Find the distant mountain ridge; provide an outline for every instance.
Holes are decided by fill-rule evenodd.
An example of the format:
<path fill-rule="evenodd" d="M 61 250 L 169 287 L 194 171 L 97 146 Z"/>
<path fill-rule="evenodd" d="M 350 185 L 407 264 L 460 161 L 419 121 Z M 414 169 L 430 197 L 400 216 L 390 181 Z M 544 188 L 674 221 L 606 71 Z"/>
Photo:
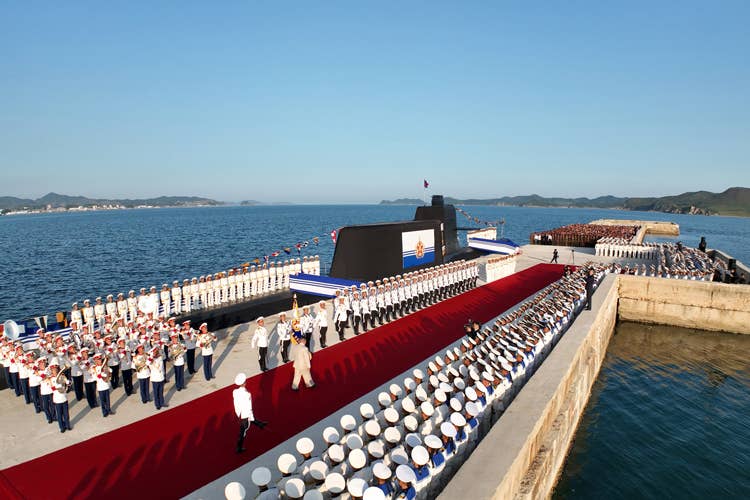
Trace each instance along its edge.
<path fill-rule="evenodd" d="M 457 205 L 487 205 L 502 206 L 599 208 L 665 212 L 670 213 L 711 215 L 750 216 L 750 188 L 732 187 L 721 193 L 714 193 L 706 191 L 689 192 L 673 196 L 641 198 L 618 197 L 609 195 L 592 198 L 581 197 L 573 198 L 544 197 L 534 194 L 530 195 L 483 199 L 459 199 L 446 197 L 445 202 Z M 394 205 L 398 204 L 417 205 L 423 204 L 423 200 L 412 198 L 403 198 L 395 200 L 382 200 L 381 204 Z"/>
<path fill-rule="evenodd" d="M 206 198 L 191 196 L 165 196 L 143 199 L 94 199 L 82 196 L 70 196 L 51 192 L 35 200 L 6 196 L 0 197 L 0 210 L 43 209 L 50 207 L 57 209 L 61 208 L 88 207 L 109 205 L 130 208 L 141 206 L 170 207 L 179 206 L 191 206 L 222 205 L 222 202 Z"/>

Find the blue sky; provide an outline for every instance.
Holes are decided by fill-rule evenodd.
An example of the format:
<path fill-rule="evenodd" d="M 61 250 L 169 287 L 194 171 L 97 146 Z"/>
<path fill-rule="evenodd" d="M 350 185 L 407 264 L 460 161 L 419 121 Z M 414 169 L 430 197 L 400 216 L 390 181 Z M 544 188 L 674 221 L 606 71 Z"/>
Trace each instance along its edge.
<path fill-rule="evenodd" d="M 376 202 L 385 198 L 422 197 L 422 178 L 429 179 L 432 191 L 460 197 L 487 197 L 536 193 L 547 196 L 662 195 L 701 189 L 719 191 L 735 185 L 750 186 L 750 2 L 577 2 L 173 2 L 100 2 L 3 2 L 0 14 L 0 195 L 38 196 L 50 191 L 99 197 L 142 197 L 160 195 L 201 195 L 223 200 L 326 202 Z"/>

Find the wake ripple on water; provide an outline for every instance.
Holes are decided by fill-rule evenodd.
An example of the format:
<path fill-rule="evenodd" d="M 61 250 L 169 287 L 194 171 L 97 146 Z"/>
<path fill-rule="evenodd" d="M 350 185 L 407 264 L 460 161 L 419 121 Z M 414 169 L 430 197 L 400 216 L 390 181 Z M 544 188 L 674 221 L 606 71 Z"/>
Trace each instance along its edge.
<path fill-rule="evenodd" d="M 605 361 L 577 433 L 559 483 L 554 493 L 556 498 L 706 498 L 714 496 L 729 498 L 750 498 L 750 382 L 750 337 L 630 323 L 619 324 L 610 344 Z"/>

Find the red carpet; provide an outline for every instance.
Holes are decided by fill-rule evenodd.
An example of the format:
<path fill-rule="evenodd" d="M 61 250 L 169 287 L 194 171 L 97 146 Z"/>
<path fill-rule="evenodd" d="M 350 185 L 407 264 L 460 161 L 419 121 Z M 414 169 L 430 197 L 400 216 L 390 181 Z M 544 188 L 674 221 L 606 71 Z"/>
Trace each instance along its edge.
<path fill-rule="evenodd" d="M 271 423 L 262 431 L 252 427 L 245 442 L 249 450 L 241 455 L 234 454 L 234 447 L 238 426 L 232 410 L 231 386 L 151 417 L 16 466 L 0 471 L 0 498 L 133 498 L 175 498 L 189 493 L 244 464 L 420 362 L 461 337 L 466 318 L 487 321 L 560 277 L 564 267 L 560 265 L 540 264 L 532 268 L 458 296 L 315 354 L 313 358 L 313 375 L 319 387 L 294 393 L 290 388 L 292 369 L 289 364 L 249 379 L 248 388 L 252 392 L 256 417 Z"/>

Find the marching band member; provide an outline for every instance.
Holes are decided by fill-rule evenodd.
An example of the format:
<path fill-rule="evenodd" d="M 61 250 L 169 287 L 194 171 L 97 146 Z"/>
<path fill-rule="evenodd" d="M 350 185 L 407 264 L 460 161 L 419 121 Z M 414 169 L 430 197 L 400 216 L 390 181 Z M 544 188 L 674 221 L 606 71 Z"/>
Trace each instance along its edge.
<path fill-rule="evenodd" d="M 164 402 L 164 397 L 163 393 L 165 377 L 164 366 L 162 358 L 162 351 L 160 347 L 153 347 L 150 352 L 148 362 L 150 373 L 150 379 L 152 386 L 154 398 L 153 399 L 157 410 L 167 406 Z"/>
<path fill-rule="evenodd" d="M 133 359 L 133 364 L 136 371 L 136 376 L 138 380 L 141 398 L 143 404 L 147 404 L 150 400 L 150 391 L 149 387 L 150 375 L 149 361 L 148 357 L 145 353 L 145 344 L 139 344 L 136 348 L 136 353 Z"/>
<path fill-rule="evenodd" d="M 47 358 L 40 358 L 37 363 L 39 375 L 41 379 L 40 390 L 41 406 L 49 425 L 56 419 L 54 401 L 53 403 L 54 381 L 50 376 L 47 370 Z M 53 358 L 54 363 L 58 361 Z"/>
<path fill-rule="evenodd" d="M 38 361 L 43 359 L 46 363 L 46 359 L 43 355 L 39 360 L 34 360 L 33 355 L 29 359 L 30 364 L 29 367 L 29 388 L 32 402 L 37 414 L 42 412 L 42 405 L 40 389 L 43 371 L 40 371 Z"/>
<path fill-rule="evenodd" d="M 195 353 L 197 340 L 195 331 L 190 326 L 190 319 L 183 322 L 181 334 L 186 347 L 186 361 L 188 373 L 192 375 L 196 371 L 194 366 L 195 362 Z"/>
<path fill-rule="evenodd" d="M 258 349 L 258 356 L 260 368 L 262 372 L 267 371 L 267 364 L 266 359 L 269 341 L 268 343 L 269 337 L 268 332 L 264 325 L 264 319 L 262 316 L 257 318 L 256 322 L 258 326 L 256 328 L 253 336 L 251 340 L 251 348 L 255 348 L 257 343 Z"/>
<path fill-rule="evenodd" d="M 119 370 L 121 374 L 124 388 L 126 395 L 129 396 L 133 393 L 133 385 L 132 376 L 133 372 L 132 355 L 125 338 L 120 338 L 117 342 L 117 347 L 114 357 L 119 360 Z"/>
<path fill-rule="evenodd" d="M 21 387 L 21 392 L 24 398 L 25 404 L 31 404 L 31 398 L 29 386 L 29 371 L 30 373 L 28 356 L 23 350 L 23 346 L 18 346 L 16 352 L 18 364 L 18 373 L 19 383 Z M 31 352 L 29 354 L 34 355 Z"/>
<path fill-rule="evenodd" d="M 104 337 L 104 344 L 102 352 L 106 357 L 110 375 L 111 388 L 114 389 L 118 388 L 120 376 L 120 365 L 121 361 L 117 353 L 117 345 L 113 342 L 113 338 L 110 334 Z"/>
<path fill-rule="evenodd" d="M 203 368 L 205 379 L 208 381 L 213 378 L 212 367 L 213 343 L 217 341 L 216 336 L 212 333 L 208 332 L 207 323 L 203 322 L 199 328 L 200 332 L 198 336 L 197 346 L 201 348 L 201 353 L 203 360 Z"/>
<path fill-rule="evenodd" d="M 108 364 L 104 362 L 104 355 L 100 353 L 94 355 L 94 365 L 91 370 L 95 378 L 96 389 L 98 393 L 102 414 L 106 418 L 109 414 L 113 414 L 110 407 L 110 381 L 111 375 Z"/>
<path fill-rule="evenodd" d="M 55 413 L 61 434 L 72 429 L 69 418 L 69 412 L 67 396 L 68 385 L 68 381 L 64 374 L 60 373 L 60 366 L 53 360 L 50 366 L 50 377 L 54 391 L 52 396 L 52 400 L 55 407 Z"/>
<path fill-rule="evenodd" d="M 169 344 L 169 355 L 173 364 L 175 380 L 175 386 L 177 391 L 181 391 L 185 387 L 184 378 L 184 370 L 186 349 L 179 339 L 179 332 L 175 331 L 170 334 L 171 340 L 171 344 Z"/>

